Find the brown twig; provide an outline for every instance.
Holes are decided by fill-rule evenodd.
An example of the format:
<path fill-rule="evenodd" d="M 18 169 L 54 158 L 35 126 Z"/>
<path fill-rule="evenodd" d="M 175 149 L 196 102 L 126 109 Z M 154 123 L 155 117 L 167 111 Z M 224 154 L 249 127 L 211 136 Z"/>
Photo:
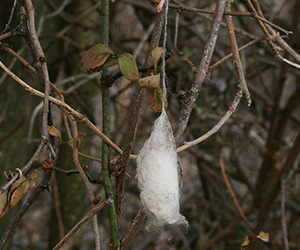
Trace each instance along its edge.
<path fill-rule="evenodd" d="M 21 171 L 24 173 L 30 168 L 32 164 L 38 157 L 46 144 L 48 143 L 47 140 L 42 140 L 42 141 L 36 151 L 31 158 L 26 164 L 26 165 L 22 167 Z M 18 172 L 1 188 L 0 193 L 0 194 L 4 193 L 15 181 L 19 178 L 20 174 L 21 173 Z"/>
<path fill-rule="evenodd" d="M 225 169 L 223 162 L 223 157 L 221 152 L 220 161 L 220 165 L 223 177 L 226 185 L 231 197 L 232 197 L 234 203 L 241 217 L 245 222 L 252 231 L 252 226 L 246 217 L 239 204 L 235 194 L 230 184 L 226 174 Z"/>
<path fill-rule="evenodd" d="M 126 249 L 126 248 L 130 242 L 134 237 L 139 229 L 146 215 L 145 211 L 142 207 L 138 212 L 133 221 L 130 227 L 126 232 L 125 234 L 121 240 L 121 250 Z"/>
<path fill-rule="evenodd" d="M 237 42 L 236 39 L 233 25 L 232 18 L 231 16 L 227 16 L 225 17 L 228 29 L 229 37 L 234 60 L 234 67 L 237 78 L 239 84 L 239 88 L 241 88 L 244 92 L 248 105 L 249 107 L 251 104 L 251 100 L 250 93 L 247 86 L 244 74 L 244 72 L 241 60 L 239 55 Z M 231 1 L 227 1 L 226 8 L 229 12 L 231 9 Z"/>
<path fill-rule="evenodd" d="M 239 48 L 238 47 L 238 52 L 242 51 L 250 46 L 254 45 L 254 44 L 259 42 L 263 40 L 264 38 L 265 37 L 261 37 L 251 41 L 244 45 Z M 209 69 L 211 70 L 214 69 L 222 63 L 233 56 L 233 53 L 231 53 L 229 54 L 218 61 L 211 66 L 210 67 Z"/>
<path fill-rule="evenodd" d="M 258 15 L 254 12 L 232 12 L 228 10 L 224 12 L 224 15 L 229 16 L 235 16 L 252 17 L 271 26 L 276 29 L 288 35 L 292 34 L 292 32 L 286 30 Z M 176 9 L 182 11 L 193 12 L 198 13 L 214 15 L 214 12 L 196 8 L 187 7 L 182 5 L 170 4 L 170 8 Z M 159 4 L 159 0 L 149 0 L 152 2 L 157 4 L 158 2 Z"/>
<path fill-rule="evenodd" d="M 243 91 L 241 90 L 239 90 L 234 99 L 228 110 L 224 115 L 218 122 L 216 125 L 203 135 L 200 137 L 192 141 L 184 143 L 185 144 L 177 148 L 177 153 L 181 152 L 185 150 L 202 142 L 214 134 L 219 131 L 221 127 L 225 124 L 234 112 L 236 109 L 243 95 Z"/>
<path fill-rule="evenodd" d="M 17 2 L 17 0 L 14 0 L 13 7 L 12 5 L 11 11 L 8 22 L 7 23 L 5 26 L 4 30 L 0 33 L 2 34 L 5 33 L 10 27 L 11 22 L 14 14 Z"/>
<path fill-rule="evenodd" d="M 136 132 L 136 128 L 138 123 L 140 111 L 142 107 L 143 99 L 146 92 L 144 88 L 139 88 L 138 94 L 134 110 L 129 122 L 129 124 L 124 145 L 124 152 L 121 160 L 119 170 L 120 168 L 120 175 L 116 177 L 116 207 L 117 217 L 119 218 L 122 212 L 124 199 L 125 181 L 125 177 L 126 169 L 128 165 L 128 162 L 130 158 L 130 154 L 132 150 Z M 145 66 L 151 65 L 151 57 L 150 52 L 154 47 L 158 46 L 161 35 L 163 29 L 164 19 L 164 12 L 158 15 L 158 17 L 155 26 L 151 39 L 148 53 L 145 62 Z"/>
<path fill-rule="evenodd" d="M 284 179 L 282 179 L 281 184 L 281 219 L 283 235 L 284 246 L 284 250 L 289 250 L 288 234 L 287 229 L 286 221 L 285 206 L 285 198 L 286 186 L 285 188 L 286 183 Z"/>
<path fill-rule="evenodd" d="M 45 56 L 37 35 L 35 27 L 35 14 L 34 7 L 31 0 L 20 1 L 21 9 L 21 14 L 22 24 L 25 31 L 25 39 L 33 58 L 37 69 L 38 75 L 40 79 L 43 84 L 44 94 L 44 104 L 42 121 L 42 136 L 45 140 L 49 138 L 48 129 L 49 99 L 50 89 L 50 82 L 48 70 Z"/>
<path fill-rule="evenodd" d="M 202 88 L 203 83 L 207 75 L 210 63 L 215 46 L 218 35 L 219 28 L 222 21 L 224 10 L 225 10 L 226 0 L 219 0 L 217 4 L 212 24 L 212 27 L 208 41 L 205 47 L 201 61 L 196 75 L 195 80 L 189 92 L 187 97 L 184 101 L 182 105 L 177 125 L 175 133 L 176 144 L 178 145 L 182 139 L 183 134 L 187 125 L 191 112 L 196 101 Z"/>
<path fill-rule="evenodd" d="M 92 130 L 102 139 L 108 144 L 118 153 L 122 155 L 123 151 L 108 138 L 87 118 L 83 115 L 77 111 L 75 110 L 67 104 L 55 98 L 50 96 L 48 101 L 50 101 L 58 107 L 64 110 L 75 118 L 80 122 L 83 122 Z M 33 88 L 22 80 L 11 71 L 0 61 L 0 67 L 9 75 L 22 86 L 25 90 L 31 94 L 39 97 L 44 98 L 44 93 L 41 92 Z"/>
<path fill-rule="evenodd" d="M 83 218 L 67 233 L 64 237 L 52 250 L 57 250 L 61 248 L 69 239 L 71 237 L 79 230 L 81 226 L 82 226 L 93 217 L 98 213 L 110 203 L 112 202 L 112 198 L 110 197 L 105 201 L 97 206 L 92 210 L 91 209 L 90 213 Z"/>
<path fill-rule="evenodd" d="M 96 201 L 95 196 L 90 183 L 87 176 L 86 175 L 80 164 L 78 157 L 78 135 L 77 124 L 75 120 L 71 120 L 74 119 L 70 117 L 73 136 L 73 160 L 84 182 L 90 198 L 92 209 L 95 209 L 96 206 L 94 202 Z M 96 214 L 93 218 L 93 223 L 95 238 L 96 249 L 99 250 L 101 249 L 100 244 L 100 239 L 98 225 L 97 218 Z"/>

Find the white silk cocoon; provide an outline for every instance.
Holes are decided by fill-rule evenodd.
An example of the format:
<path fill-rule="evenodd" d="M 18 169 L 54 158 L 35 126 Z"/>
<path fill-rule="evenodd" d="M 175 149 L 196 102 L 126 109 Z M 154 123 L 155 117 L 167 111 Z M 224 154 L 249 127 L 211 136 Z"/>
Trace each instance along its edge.
<path fill-rule="evenodd" d="M 137 162 L 137 178 L 139 183 L 141 202 L 146 209 L 147 213 L 150 218 L 150 224 L 159 227 L 169 224 L 180 224 L 187 226 L 188 224 L 184 216 L 180 215 L 180 207 L 179 203 L 180 193 L 180 172 L 179 159 L 177 155 L 175 141 L 168 118 L 164 109 L 158 119 L 156 120 L 151 134 L 148 140 L 144 144 L 138 155 Z"/>

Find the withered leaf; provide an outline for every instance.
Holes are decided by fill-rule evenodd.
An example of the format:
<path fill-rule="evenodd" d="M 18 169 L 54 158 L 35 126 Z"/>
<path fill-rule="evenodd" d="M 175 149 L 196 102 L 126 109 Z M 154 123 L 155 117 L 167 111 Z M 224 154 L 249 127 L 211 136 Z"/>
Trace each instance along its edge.
<path fill-rule="evenodd" d="M 59 141 L 62 141 L 62 136 L 60 131 L 52 125 L 53 126 L 48 126 L 48 131 L 50 135 L 57 137 L 61 140 Z"/>
<path fill-rule="evenodd" d="M 12 184 L 10 188 L 0 195 L 0 218 L 4 216 L 10 208 L 12 208 L 17 205 L 18 202 L 27 194 L 28 190 L 36 184 L 34 179 L 36 174 L 34 170 L 31 174 L 26 177 L 22 176 Z"/>
<path fill-rule="evenodd" d="M 151 97 L 150 105 L 153 110 L 153 111 L 157 113 L 162 111 L 162 103 L 163 93 L 161 89 L 159 88 L 157 88 L 153 90 L 152 99 Z M 166 98 L 165 101 L 165 108 L 167 108 L 168 104 Z"/>
<path fill-rule="evenodd" d="M 159 88 L 160 84 L 160 74 L 157 75 L 149 76 L 139 79 L 139 83 L 138 81 L 140 87 L 143 88 Z"/>
<path fill-rule="evenodd" d="M 164 50 L 163 47 L 156 47 L 154 48 L 153 48 L 151 52 L 151 56 L 153 60 L 154 66 L 155 71 L 157 71 L 157 64 L 159 60 L 162 55 Z"/>
<path fill-rule="evenodd" d="M 118 58 L 118 60 L 121 72 L 123 76 L 129 80 L 133 81 L 139 79 L 139 72 L 137 66 L 136 61 L 132 55 L 128 53 L 122 53 Z"/>
<path fill-rule="evenodd" d="M 260 231 L 258 235 L 254 234 L 255 233 L 250 233 L 250 234 L 246 236 L 243 242 L 240 247 L 240 249 L 244 249 L 248 246 L 250 242 L 254 242 L 260 240 L 264 242 L 269 242 L 269 233 L 266 233 L 262 231 Z"/>
<path fill-rule="evenodd" d="M 242 244 L 241 243 L 240 249 L 244 249 L 249 245 L 250 241 L 248 237 L 249 236 L 246 236 Z"/>
<path fill-rule="evenodd" d="M 269 233 L 266 233 L 262 231 L 260 231 L 258 236 L 256 237 L 259 238 L 261 240 L 265 242 L 269 242 Z"/>
<path fill-rule="evenodd" d="M 87 72 L 100 70 L 103 66 L 107 59 L 114 53 L 111 48 L 103 44 L 96 44 L 86 51 L 84 53 L 81 59 L 82 68 L 81 68 L 83 72 Z"/>

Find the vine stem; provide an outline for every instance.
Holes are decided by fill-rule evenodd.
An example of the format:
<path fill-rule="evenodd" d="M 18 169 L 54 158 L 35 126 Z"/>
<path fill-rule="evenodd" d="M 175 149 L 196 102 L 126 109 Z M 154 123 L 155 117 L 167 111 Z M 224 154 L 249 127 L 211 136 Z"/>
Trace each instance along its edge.
<path fill-rule="evenodd" d="M 102 174 L 101 176 L 107 198 L 113 197 L 113 191 L 111 179 L 109 171 L 110 167 L 110 148 L 108 144 L 103 140 L 102 149 Z M 102 87 L 102 128 L 104 135 L 110 138 L 110 91 L 109 87 L 103 84 Z M 111 241 L 113 249 L 118 249 L 120 245 L 118 237 L 118 226 L 115 205 L 115 200 L 108 204 L 108 210 L 110 226 L 110 230 L 112 239 Z M 109 45 L 109 0 L 102 0 L 102 19 L 101 40 L 102 44 Z"/>

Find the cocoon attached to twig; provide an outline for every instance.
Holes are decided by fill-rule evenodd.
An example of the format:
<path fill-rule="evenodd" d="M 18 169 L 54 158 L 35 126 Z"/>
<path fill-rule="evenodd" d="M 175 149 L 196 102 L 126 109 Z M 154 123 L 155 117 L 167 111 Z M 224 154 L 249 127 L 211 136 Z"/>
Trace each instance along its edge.
<path fill-rule="evenodd" d="M 175 141 L 169 121 L 164 108 L 163 109 L 161 115 L 155 122 L 152 132 L 148 140 L 144 144 L 138 155 L 137 162 L 137 178 L 139 183 L 141 202 L 146 209 L 147 213 L 150 218 L 150 224 L 159 227 L 169 224 L 175 224 L 187 226 L 188 224 L 184 216 L 180 215 L 179 197 L 180 199 L 180 174 L 181 172 L 179 159 L 177 155 Z"/>

